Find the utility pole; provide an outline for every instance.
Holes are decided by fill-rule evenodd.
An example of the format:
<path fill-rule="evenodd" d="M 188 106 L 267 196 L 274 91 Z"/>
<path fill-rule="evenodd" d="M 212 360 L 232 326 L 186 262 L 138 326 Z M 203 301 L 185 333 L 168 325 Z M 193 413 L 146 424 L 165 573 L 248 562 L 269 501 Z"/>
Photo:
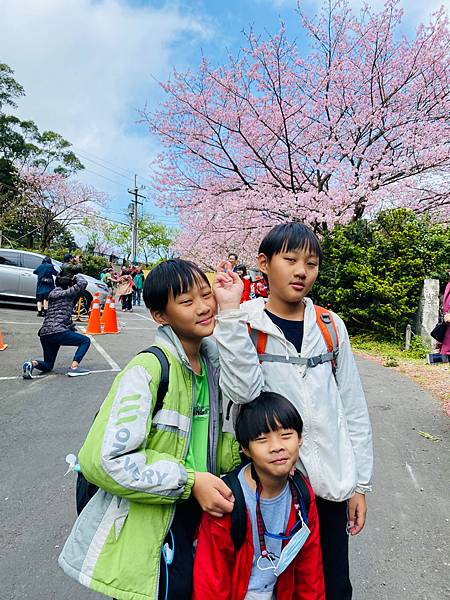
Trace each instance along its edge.
<path fill-rule="evenodd" d="M 133 205 L 133 210 L 131 215 L 132 225 L 132 264 L 135 265 L 137 264 L 137 257 L 138 235 L 138 204 L 140 205 L 144 204 L 137 199 L 146 197 L 138 193 L 139 189 L 137 186 L 137 176 L 135 173 L 134 180 L 134 188 L 128 189 L 128 193 L 132 194 L 134 196 Z"/>

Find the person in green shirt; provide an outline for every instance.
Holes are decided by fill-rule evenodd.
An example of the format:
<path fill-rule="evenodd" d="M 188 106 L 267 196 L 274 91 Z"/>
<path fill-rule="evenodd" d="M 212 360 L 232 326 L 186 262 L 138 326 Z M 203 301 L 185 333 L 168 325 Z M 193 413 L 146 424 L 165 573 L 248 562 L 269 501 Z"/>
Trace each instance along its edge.
<path fill-rule="evenodd" d="M 191 597 L 193 573 L 193 544 L 202 510 L 219 517 L 232 511 L 234 503 L 232 492 L 220 477 L 240 463 L 239 448 L 233 436 L 222 431 L 222 407 L 219 389 L 219 364 L 216 343 L 210 338 L 215 324 L 216 301 L 205 274 L 194 264 L 179 258 L 160 263 L 147 277 L 144 287 L 144 302 L 159 326 L 154 344 L 164 352 L 169 364 L 169 381 L 162 407 L 154 413 L 161 374 L 161 364 L 153 354 L 139 353 L 117 377 L 97 416 L 79 453 L 78 460 L 84 477 L 99 488 L 80 514 L 59 558 L 59 564 L 67 574 L 91 589 L 120 600 L 180 600 Z"/>

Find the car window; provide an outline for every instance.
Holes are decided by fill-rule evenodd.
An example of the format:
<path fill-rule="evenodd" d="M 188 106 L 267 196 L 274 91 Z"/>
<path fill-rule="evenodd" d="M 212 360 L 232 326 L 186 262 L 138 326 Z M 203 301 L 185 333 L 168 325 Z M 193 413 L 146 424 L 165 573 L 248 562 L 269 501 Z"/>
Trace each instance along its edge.
<path fill-rule="evenodd" d="M 43 258 L 41 257 L 30 254 L 22 253 L 21 255 L 22 265 L 23 267 L 35 270 L 42 262 Z"/>
<path fill-rule="evenodd" d="M 19 263 L 19 253 L 15 252 L 5 252 L 1 250 L 0 251 L 0 265 L 16 266 L 20 266 Z"/>

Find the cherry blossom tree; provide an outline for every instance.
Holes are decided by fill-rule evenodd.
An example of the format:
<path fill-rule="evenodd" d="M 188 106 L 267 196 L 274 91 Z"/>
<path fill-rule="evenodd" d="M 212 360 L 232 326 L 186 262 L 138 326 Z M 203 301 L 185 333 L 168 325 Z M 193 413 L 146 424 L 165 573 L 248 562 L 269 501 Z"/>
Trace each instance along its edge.
<path fill-rule="evenodd" d="M 386 207 L 406 206 L 419 213 L 431 212 L 441 220 L 449 205 L 450 127 L 450 35 L 447 17 L 443 9 L 435 13 L 428 24 L 419 25 L 412 40 L 401 33 L 402 11 L 397 0 L 388 0 L 383 10 L 376 13 L 367 5 L 356 15 L 345 0 L 328 0 L 316 18 L 310 18 L 299 10 L 300 24 L 311 43 L 310 53 L 301 53 L 297 43 L 289 39 L 283 25 L 277 35 L 260 36 L 248 31 L 245 45 L 237 56 L 229 55 L 225 65 L 216 67 L 204 59 L 196 72 L 174 72 L 172 78 L 162 86 L 167 96 L 161 108 L 153 113 L 143 112 L 143 119 L 164 145 L 158 160 L 157 194 L 161 202 L 179 214 L 183 232 L 178 240 L 178 250 L 208 264 L 229 251 L 237 251 L 243 258 L 253 256 L 264 231 L 278 222 L 297 220 L 308 223 L 319 233 L 336 225 L 372 215 Z"/>
<path fill-rule="evenodd" d="M 106 200 L 106 196 L 92 187 L 83 184 L 71 177 L 70 178 L 58 173 L 43 173 L 35 169 L 20 172 L 20 182 L 18 186 L 25 201 L 22 206 L 22 219 L 30 221 L 39 229 L 41 247 L 42 251 L 48 248 L 53 238 L 62 231 L 79 222 L 84 218 L 89 217 L 93 218 L 99 205 L 103 205 Z"/>

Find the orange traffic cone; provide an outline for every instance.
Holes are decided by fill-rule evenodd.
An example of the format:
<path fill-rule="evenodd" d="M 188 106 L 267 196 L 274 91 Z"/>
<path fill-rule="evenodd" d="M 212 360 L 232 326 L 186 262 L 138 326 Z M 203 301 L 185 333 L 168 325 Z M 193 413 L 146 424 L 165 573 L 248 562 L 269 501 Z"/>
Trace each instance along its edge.
<path fill-rule="evenodd" d="M 101 318 L 101 324 L 104 324 L 106 319 L 107 313 L 109 312 L 110 308 L 110 304 L 111 300 L 109 294 L 106 299 L 105 304 Z"/>
<path fill-rule="evenodd" d="M 101 320 L 100 310 L 100 306 L 98 298 L 95 295 L 91 304 L 86 334 L 101 334 L 101 325 L 100 318 Z"/>
<path fill-rule="evenodd" d="M 119 333 L 115 304 L 115 297 L 111 297 L 109 308 L 105 318 L 104 325 L 103 333 L 115 334 Z"/>
<path fill-rule="evenodd" d="M 0 351 L 1 351 L 5 350 L 8 346 L 8 344 L 5 344 L 3 338 L 1 331 L 0 332 Z"/>

